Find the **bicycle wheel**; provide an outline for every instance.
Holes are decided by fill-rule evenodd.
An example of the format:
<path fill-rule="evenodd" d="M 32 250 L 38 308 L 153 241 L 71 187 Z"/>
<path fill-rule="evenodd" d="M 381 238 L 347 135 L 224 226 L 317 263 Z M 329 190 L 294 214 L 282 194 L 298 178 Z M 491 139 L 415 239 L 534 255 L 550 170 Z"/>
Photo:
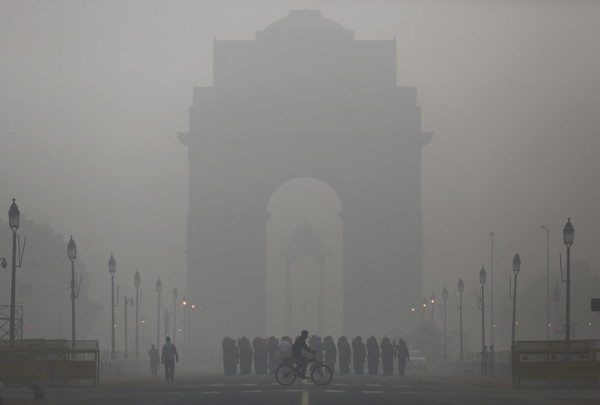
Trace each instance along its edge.
<path fill-rule="evenodd" d="M 275 378 L 278 383 L 285 386 L 292 384 L 296 378 L 296 370 L 292 365 L 288 364 L 282 364 L 275 370 Z"/>
<path fill-rule="evenodd" d="M 311 374 L 311 378 L 313 382 L 317 385 L 322 386 L 329 384 L 333 377 L 333 373 L 330 367 L 325 364 L 321 363 L 315 365 L 312 369 Z"/>

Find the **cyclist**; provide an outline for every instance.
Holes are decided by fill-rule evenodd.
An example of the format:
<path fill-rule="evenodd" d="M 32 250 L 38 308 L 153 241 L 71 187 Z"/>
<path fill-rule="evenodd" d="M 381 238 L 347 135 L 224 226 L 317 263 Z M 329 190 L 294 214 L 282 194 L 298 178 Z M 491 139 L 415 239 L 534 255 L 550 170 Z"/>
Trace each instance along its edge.
<path fill-rule="evenodd" d="M 298 366 L 298 370 L 302 378 L 306 379 L 306 370 L 308 362 L 308 358 L 303 354 L 303 350 L 313 354 L 314 356 L 315 351 L 311 350 L 307 344 L 306 341 L 308 337 L 308 330 L 302 330 L 301 335 L 297 337 L 292 347 L 292 355 L 293 359 L 297 362 Z"/>

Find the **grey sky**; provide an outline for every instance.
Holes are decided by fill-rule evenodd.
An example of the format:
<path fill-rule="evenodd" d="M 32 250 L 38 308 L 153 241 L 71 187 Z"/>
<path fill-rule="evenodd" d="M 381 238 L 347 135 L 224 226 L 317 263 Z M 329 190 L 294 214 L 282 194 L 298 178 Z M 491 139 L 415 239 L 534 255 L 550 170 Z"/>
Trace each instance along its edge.
<path fill-rule="evenodd" d="M 144 290 L 151 292 L 158 274 L 166 290 L 184 287 L 188 173 L 186 148 L 177 141 L 176 132 L 187 132 L 193 85 L 211 86 L 213 38 L 254 40 L 254 33 L 297 8 L 320 9 L 323 15 L 354 31 L 356 39 L 397 39 L 398 85 L 417 86 L 423 130 L 435 134 L 430 144 L 423 148 L 424 282 L 427 297 L 434 291 L 440 296 L 444 282 L 452 292 L 459 277 L 464 277 L 467 291 L 475 287 L 480 266 L 490 264 L 490 231 L 495 231 L 495 266 L 499 299 L 504 300 L 513 254 L 521 253 L 524 282 L 545 269 L 545 233 L 538 227 L 543 223 L 551 229 L 552 271 L 556 273 L 562 226 L 570 215 L 576 228 L 573 258 L 587 260 L 597 274 L 600 266 L 597 227 L 600 222 L 600 75 L 600 2 L 588 1 L 244 1 L 46 1 L 0 0 L 0 188 L 6 213 L 14 196 L 23 214 L 33 221 L 50 224 L 58 232 L 75 237 L 81 258 L 99 286 L 96 299 L 104 301 L 109 285 L 107 262 L 112 251 L 117 261 L 117 277 L 127 294 L 132 294 L 135 268 L 141 269 Z"/>

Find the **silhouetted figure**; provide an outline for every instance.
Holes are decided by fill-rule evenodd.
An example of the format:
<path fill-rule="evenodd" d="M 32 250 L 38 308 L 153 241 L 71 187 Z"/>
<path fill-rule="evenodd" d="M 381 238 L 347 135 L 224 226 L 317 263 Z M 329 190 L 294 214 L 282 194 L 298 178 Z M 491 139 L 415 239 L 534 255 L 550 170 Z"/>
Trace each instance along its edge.
<path fill-rule="evenodd" d="M 292 358 L 291 347 L 292 349 L 292 339 L 288 336 L 283 336 L 280 341 L 279 344 L 277 356 L 278 362 L 281 363 L 287 360 Z"/>
<path fill-rule="evenodd" d="M 325 337 L 323 345 L 324 349 L 324 361 L 331 369 L 335 374 L 335 366 L 337 359 L 337 350 L 333 338 L 330 336 Z"/>
<path fill-rule="evenodd" d="M 167 381 L 169 380 L 174 381 L 175 362 L 178 362 L 178 355 L 176 347 L 171 341 L 171 339 L 168 335 L 166 338 L 166 343 L 163 345 L 161 355 L 161 363 L 163 363 L 165 367 L 165 377 Z"/>
<path fill-rule="evenodd" d="M 483 345 L 482 351 L 480 355 L 481 357 L 481 375 L 483 376 L 487 376 L 488 366 L 489 353 L 487 350 L 487 346 Z"/>
<path fill-rule="evenodd" d="M 341 336 L 338 340 L 337 345 L 339 356 L 339 364 L 340 374 L 345 375 L 349 373 L 349 367 L 351 359 L 351 350 L 350 345 L 348 342 L 347 337 Z"/>
<path fill-rule="evenodd" d="M 401 338 L 399 338 L 398 344 L 395 344 L 395 356 L 398 361 L 398 369 L 399 375 L 404 375 L 407 361 L 409 361 L 409 353 L 407 345 L 405 341 Z"/>
<path fill-rule="evenodd" d="M 392 375 L 393 373 L 394 348 L 388 337 L 384 337 L 381 342 L 380 347 L 381 345 L 381 355 L 383 374 L 386 375 Z"/>
<path fill-rule="evenodd" d="M 159 356 L 159 352 L 155 345 L 153 344 L 152 343 L 151 347 L 148 352 L 150 361 L 151 375 L 157 375 L 158 366 L 160 358 Z"/>
<path fill-rule="evenodd" d="M 367 352 L 368 370 L 370 375 L 378 375 L 378 367 L 379 363 L 380 355 L 379 345 L 375 336 L 372 336 L 367 339 L 366 346 Z"/>
<path fill-rule="evenodd" d="M 236 375 L 237 371 L 237 366 L 239 358 L 239 352 L 235 340 L 229 337 L 225 337 L 222 342 L 223 352 L 223 357 L 224 375 Z"/>
<path fill-rule="evenodd" d="M 364 365 L 366 357 L 366 349 L 365 345 L 360 336 L 358 336 L 353 339 L 352 344 L 353 357 L 354 373 L 360 375 L 364 374 Z"/>
<path fill-rule="evenodd" d="M 494 356 L 495 358 L 494 346 L 492 345 L 490 345 L 488 355 L 488 363 L 489 375 L 493 377 L 494 375 Z"/>
<path fill-rule="evenodd" d="M 308 352 L 314 355 L 314 351 L 307 345 L 306 341 L 308 337 L 308 331 L 303 330 L 300 336 L 296 338 L 295 342 L 292 346 L 292 356 L 298 365 L 298 369 L 299 373 L 302 378 L 306 378 L 306 368 L 308 363 L 308 359 L 303 352 Z"/>
<path fill-rule="evenodd" d="M 254 352 L 254 362 L 255 374 L 260 375 L 267 373 L 268 365 L 268 360 L 267 341 L 263 338 L 255 337 L 252 344 Z"/>
<path fill-rule="evenodd" d="M 240 375 L 246 375 L 251 374 L 251 370 L 253 358 L 253 350 L 248 339 L 244 336 L 238 339 L 238 345 L 240 361 Z"/>
<path fill-rule="evenodd" d="M 316 361 L 321 362 L 323 362 L 324 358 L 324 345 L 321 337 L 319 335 L 316 340 L 314 349 L 315 353 L 315 357 Z"/>
<path fill-rule="evenodd" d="M 278 360 L 277 356 L 279 345 L 279 340 L 272 335 L 267 341 L 267 345 L 268 359 L 269 369 L 270 373 L 274 373 L 276 368 L 278 364 Z"/>

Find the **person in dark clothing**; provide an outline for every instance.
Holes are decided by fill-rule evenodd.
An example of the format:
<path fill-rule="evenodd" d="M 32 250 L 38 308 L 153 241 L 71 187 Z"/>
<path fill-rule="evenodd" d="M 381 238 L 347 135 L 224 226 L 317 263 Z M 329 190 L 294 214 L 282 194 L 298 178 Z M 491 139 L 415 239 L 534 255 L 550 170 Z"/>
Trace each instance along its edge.
<path fill-rule="evenodd" d="M 323 343 L 324 351 L 324 360 L 326 364 L 330 367 L 333 373 L 335 373 L 335 366 L 337 359 L 337 350 L 333 339 L 331 336 L 327 336 L 324 340 L 324 345 Z"/>
<path fill-rule="evenodd" d="M 267 341 L 267 345 L 268 359 L 269 369 L 270 373 L 274 373 L 278 363 L 277 355 L 279 346 L 279 340 L 272 335 Z"/>
<path fill-rule="evenodd" d="M 167 381 L 174 381 L 175 362 L 178 362 L 178 353 L 175 345 L 171 342 L 171 338 L 168 336 L 166 336 L 166 343 L 163 345 L 161 355 L 161 363 L 163 363 L 165 367 L 165 377 Z"/>
<path fill-rule="evenodd" d="M 254 362 L 255 374 L 260 375 L 267 373 L 268 363 L 268 359 L 267 344 L 265 339 L 257 337 L 253 340 L 254 358 Z"/>
<path fill-rule="evenodd" d="M 375 336 L 372 336 L 367 339 L 366 347 L 367 351 L 368 370 L 370 375 L 378 375 L 378 367 L 379 363 L 380 355 L 379 345 Z"/>
<path fill-rule="evenodd" d="M 303 330 L 300 336 L 296 338 L 295 342 L 292 346 L 292 356 L 297 363 L 301 378 L 306 378 L 306 369 L 308 362 L 308 358 L 302 353 L 305 351 L 310 353 L 315 354 L 314 350 L 311 350 L 306 341 L 308 337 L 308 331 Z"/>
<path fill-rule="evenodd" d="M 222 342 L 223 351 L 223 355 L 224 375 L 236 375 L 237 370 L 237 366 L 239 359 L 239 352 L 235 340 L 229 337 L 225 337 Z"/>
<path fill-rule="evenodd" d="M 150 349 L 148 353 L 149 353 L 150 364 L 151 370 L 151 375 L 157 375 L 158 366 L 160 359 L 158 350 L 154 344 L 152 344 Z"/>
<path fill-rule="evenodd" d="M 385 375 L 393 375 L 393 366 L 394 350 L 393 346 L 388 337 L 384 337 L 381 342 L 381 354 L 383 373 Z"/>
<path fill-rule="evenodd" d="M 365 345 L 360 336 L 353 339 L 352 344 L 353 357 L 354 373 L 360 375 L 364 374 L 364 365 L 366 357 L 366 350 Z"/>
<path fill-rule="evenodd" d="M 240 363 L 240 375 L 246 375 L 251 374 L 251 370 L 253 358 L 253 350 L 248 339 L 244 336 L 238 339 L 238 344 Z"/>
<path fill-rule="evenodd" d="M 338 339 L 337 345 L 339 356 L 339 364 L 340 374 L 345 375 L 349 373 L 349 367 L 351 359 L 351 350 L 350 345 L 347 340 L 347 337 L 343 336 Z"/>
<path fill-rule="evenodd" d="M 398 361 L 398 367 L 399 375 L 404 375 L 406 363 L 409 359 L 409 353 L 408 348 L 405 341 L 401 338 L 399 338 L 398 344 L 395 344 L 395 356 Z"/>

